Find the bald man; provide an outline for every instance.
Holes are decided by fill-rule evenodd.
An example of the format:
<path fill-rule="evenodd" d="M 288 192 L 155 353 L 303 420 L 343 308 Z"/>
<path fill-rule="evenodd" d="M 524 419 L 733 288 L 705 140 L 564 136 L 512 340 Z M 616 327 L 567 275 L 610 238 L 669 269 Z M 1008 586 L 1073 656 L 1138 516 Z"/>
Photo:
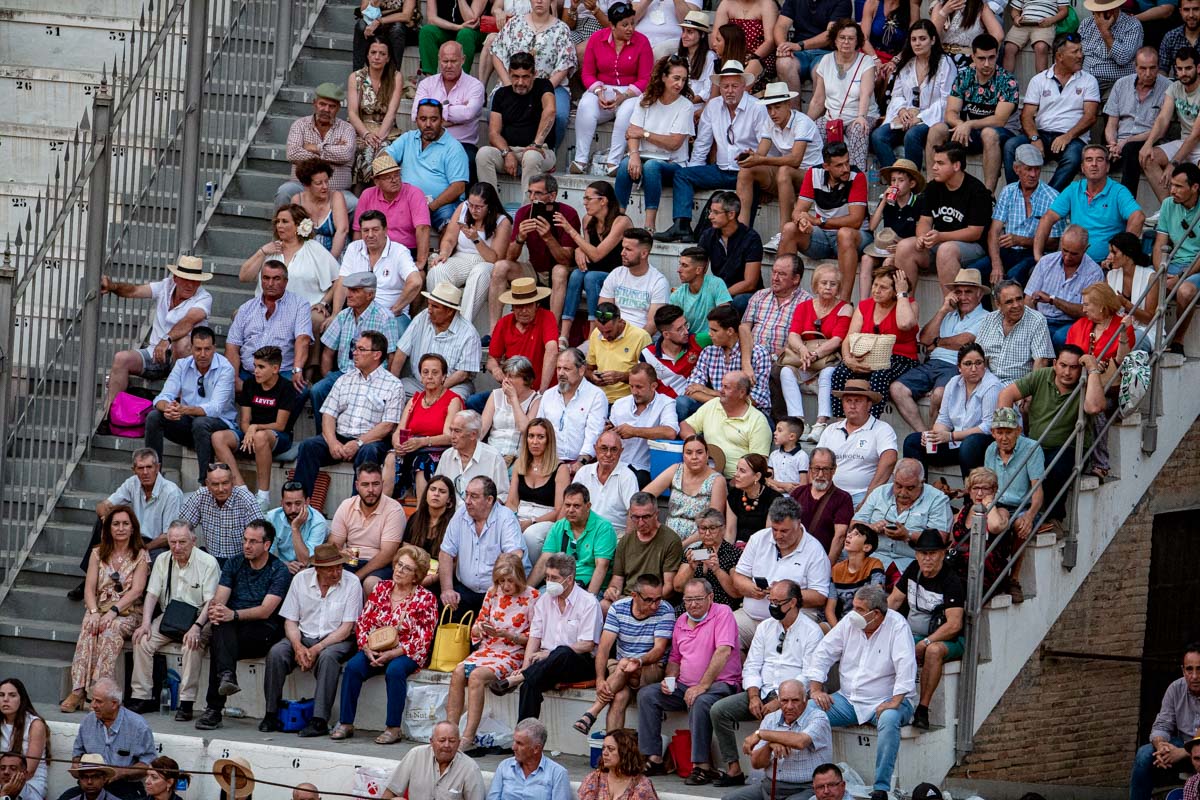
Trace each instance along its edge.
<path fill-rule="evenodd" d="M 305 782 L 298 785 L 293 789 L 292 796 L 292 800 L 321 800 L 319 791 L 314 784 Z"/>
<path fill-rule="evenodd" d="M 481 772 L 475 761 L 459 750 L 461 738 L 457 724 L 442 720 L 435 726 L 429 745 L 419 745 L 410 750 L 397 767 L 384 793 L 384 800 L 408 794 L 411 798 L 427 798 L 437 796 L 454 797 L 458 800 L 484 800 L 486 792 Z"/>

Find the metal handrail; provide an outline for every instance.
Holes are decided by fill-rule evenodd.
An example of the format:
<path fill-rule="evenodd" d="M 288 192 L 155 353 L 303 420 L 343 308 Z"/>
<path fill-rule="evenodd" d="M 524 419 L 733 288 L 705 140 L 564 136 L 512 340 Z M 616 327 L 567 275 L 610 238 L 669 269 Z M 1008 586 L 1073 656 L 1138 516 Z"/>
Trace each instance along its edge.
<path fill-rule="evenodd" d="M 1110 413 L 1090 446 L 1086 446 L 1087 428 L 1093 425 L 1083 407 L 1088 379 L 1084 374 L 1035 442 L 1040 450 L 1049 431 L 1063 416 L 1073 400 L 1077 400 L 1076 419 L 1072 433 L 1058 446 L 1056 455 L 1045 468 L 1046 473 L 1071 451 L 1075 461 L 1070 475 L 1053 497 L 1043 496 L 1043 504 L 1027 538 L 1019 543 L 1000 570 L 991 586 L 984 586 L 984 563 L 1002 542 L 1008 543 L 1017 514 L 1013 514 L 1005 528 L 988 544 L 986 517 L 1016 478 L 998 487 L 991 505 L 976 504 L 971 532 L 964 620 L 965 650 L 957 700 L 956 761 L 960 762 L 973 749 L 976 712 L 976 680 L 979 661 L 980 635 L 983 610 L 1036 538 L 1037 531 L 1068 492 L 1072 498 L 1064 542 L 1063 565 L 1068 571 L 1075 567 L 1078 545 L 1079 498 L 1084 466 L 1120 414 L 1119 408 Z M 1173 288 L 1167 289 L 1168 268 L 1175 253 L 1194 232 L 1200 233 L 1200 216 L 1189 223 L 1174 246 L 1163 245 L 1163 255 L 1154 277 L 1132 305 L 1134 309 L 1140 308 L 1153 290 L 1159 294 L 1154 317 L 1135 339 L 1135 348 L 1146 341 L 1153 325 L 1154 342 L 1150 351 L 1151 381 L 1147 400 L 1150 435 L 1143 434 L 1143 452 L 1153 452 L 1157 444 L 1157 419 L 1161 397 L 1161 360 L 1181 326 L 1200 302 L 1200 295 L 1194 296 L 1170 329 L 1166 329 L 1166 313 L 1184 281 L 1178 280 Z M 1037 488 L 1033 485 L 1023 495 L 1016 508 L 1026 508 Z M 1120 378 L 1119 370 L 1104 385 L 1105 395 Z"/>
<path fill-rule="evenodd" d="M 103 80 L 69 143 L 61 144 L 56 168 L 19 228 L 8 236 L 0 276 L 0 417 L 0 602 L 6 596 L 37 538 L 67 490 L 104 410 L 97 397 L 113 353 L 143 342 L 148 327 L 146 303 L 99 294 L 101 274 L 110 273 L 119 281 L 143 284 L 164 278 L 163 264 L 192 249 L 238 167 L 325 4 L 325 0 L 147 0 L 139 19 L 128 27 L 124 52 L 102 68 Z"/>

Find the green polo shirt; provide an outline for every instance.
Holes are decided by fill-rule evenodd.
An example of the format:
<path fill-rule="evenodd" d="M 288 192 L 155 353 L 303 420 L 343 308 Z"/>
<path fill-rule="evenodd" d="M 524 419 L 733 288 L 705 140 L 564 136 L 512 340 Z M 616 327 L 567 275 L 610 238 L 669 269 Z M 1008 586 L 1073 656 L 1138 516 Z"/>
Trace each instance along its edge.
<path fill-rule="evenodd" d="M 598 558 L 610 559 L 610 566 L 616 550 L 617 539 L 614 529 L 608 521 L 592 511 L 589 515 L 584 531 L 578 538 L 574 538 L 569 519 L 560 519 L 554 524 L 548 534 L 542 549 L 542 553 L 556 553 L 563 552 L 576 558 L 576 580 L 585 585 L 590 584 Z M 605 587 L 608 581 L 606 576 Z"/>
<path fill-rule="evenodd" d="M 1030 397 L 1028 416 L 1029 437 L 1036 440 L 1046 434 L 1040 445 L 1053 448 L 1063 445 L 1071 435 L 1078 415 L 1078 405 L 1082 394 L 1061 393 L 1056 385 L 1053 367 L 1045 367 L 1032 372 L 1015 382 L 1023 397 Z M 1085 447 L 1091 443 L 1092 425 L 1084 425 Z M 1061 416 L 1051 425 L 1053 418 L 1063 406 L 1068 406 Z"/>

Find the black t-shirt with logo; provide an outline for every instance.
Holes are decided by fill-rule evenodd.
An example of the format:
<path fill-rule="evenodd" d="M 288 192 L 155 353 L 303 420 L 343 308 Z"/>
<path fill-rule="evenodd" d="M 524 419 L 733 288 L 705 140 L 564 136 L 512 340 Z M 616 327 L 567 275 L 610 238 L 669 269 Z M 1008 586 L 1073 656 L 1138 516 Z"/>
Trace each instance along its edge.
<path fill-rule="evenodd" d="M 984 241 L 991 220 L 993 197 L 980 180 L 970 175 L 964 175 L 962 183 L 957 190 L 950 190 L 944 183 L 930 181 L 921 197 L 921 216 L 932 216 L 934 230 L 941 232 L 955 232 L 974 225 L 984 226 L 979 240 Z"/>
<path fill-rule="evenodd" d="M 256 425 L 273 425 L 277 420 L 277 414 L 280 409 L 292 411 L 298 395 L 290 381 L 279 378 L 270 390 L 264 389 L 252 378 L 243 382 L 243 388 L 237 399 L 238 405 L 250 408 L 250 423 Z M 290 432 L 294 424 L 296 414 L 291 414 L 285 429 Z"/>
<path fill-rule="evenodd" d="M 944 613 L 946 608 L 963 608 L 965 604 L 965 590 L 961 577 L 946 565 L 932 578 L 922 575 L 918 562 L 913 561 L 905 570 L 896 586 L 906 597 L 906 614 L 911 628 L 916 635 L 926 636 L 939 626 L 931 626 L 932 617 Z"/>
<path fill-rule="evenodd" d="M 882 219 L 883 227 L 891 228 L 901 239 L 915 236 L 917 224 L 921 213 L 921 195 L 911 195 L 908 203 L 904 205 L 885 203 Z"/>

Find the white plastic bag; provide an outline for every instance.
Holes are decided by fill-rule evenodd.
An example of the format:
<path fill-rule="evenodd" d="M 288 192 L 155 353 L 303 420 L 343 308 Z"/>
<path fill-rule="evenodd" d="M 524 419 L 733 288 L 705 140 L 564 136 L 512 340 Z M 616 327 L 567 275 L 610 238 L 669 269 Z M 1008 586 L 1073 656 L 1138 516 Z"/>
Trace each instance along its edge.
<path fill-rule="evenodd" d="M 410 682 L 402 727 L 402 732 L 409 740 L 426 743 L 430 742 L 435 724 L 445 717 L 449 685 L 445 684 L 414 684 Z"/>
<path fill-rule="evenodd" d="M 846 790 L 853 798 L 868 798 L 873 790 L 872 785 L 867 785 L 861 775 L 846 763 L 842 762 L 838 764 L 843 774 L 843 779 L 846 785 Z"/>
<path fill-rule="evenodd" d="M 352 792 L 357 797 L 374 799 L 382 797 L 391 778 L 392 771 L 386 768 L 361 766 L 356 768 L 355 777 Z"/>
<path fill-rule="evenodd" d="M 485 711 L 475 737 L 475 745 L 479 747 L 490 747 L 507 748 L 511 747 L 513 740 L 513 733 L 512 726 L 503 723 L 489 711 Z"/>

